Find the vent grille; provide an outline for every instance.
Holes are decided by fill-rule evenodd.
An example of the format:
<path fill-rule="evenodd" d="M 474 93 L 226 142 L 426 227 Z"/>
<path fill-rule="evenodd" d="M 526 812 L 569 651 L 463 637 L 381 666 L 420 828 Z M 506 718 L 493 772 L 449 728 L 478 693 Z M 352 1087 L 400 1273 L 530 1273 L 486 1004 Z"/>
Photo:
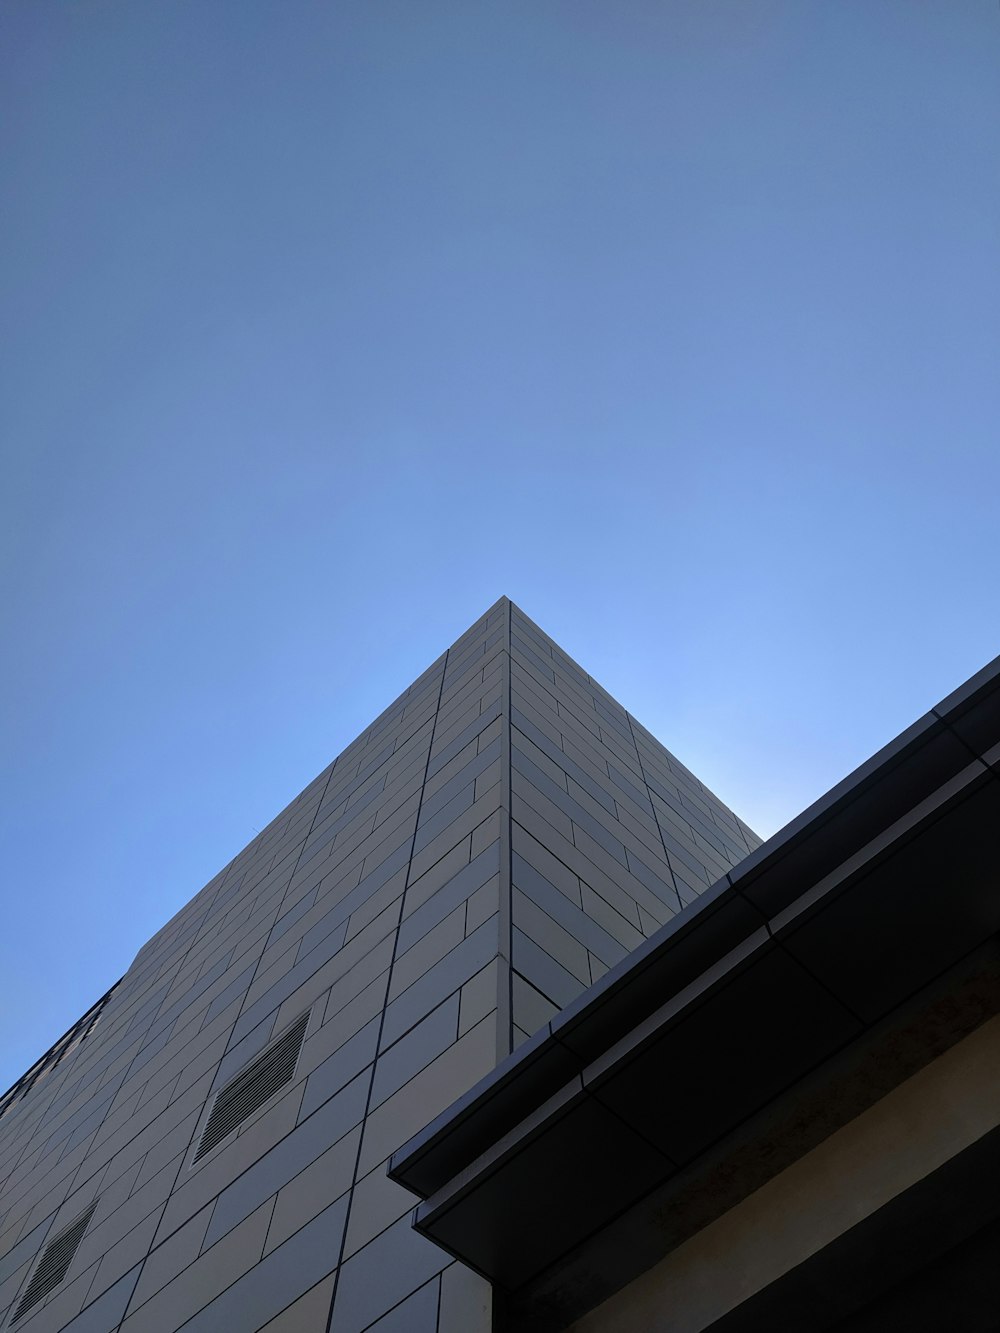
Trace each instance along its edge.
<path fill-rule="evenodd" d="M 16 1322 L 63 1281 L 96 1207 L 96 1200 L 86 1211 L 61 1231 L 46 1245 L 39 1262 L 17 1306 L 11 1322 Z"/>
<path fill-rule="evenodd" d="M 216 1097 L 193 1161 L 198 1161 L 257 1110 L 276 1092 L 292 1080 L 310 1016 L 306 1013 L 297 1020 L 258 1057 L 219 1091 Z"/>

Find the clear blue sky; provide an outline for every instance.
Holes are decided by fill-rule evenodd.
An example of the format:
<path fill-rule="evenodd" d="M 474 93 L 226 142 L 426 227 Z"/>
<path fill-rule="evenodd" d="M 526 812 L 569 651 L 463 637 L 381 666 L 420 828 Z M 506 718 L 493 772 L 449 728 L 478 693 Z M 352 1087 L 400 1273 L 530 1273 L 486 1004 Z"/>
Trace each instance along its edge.
<path fill-rule="evenodd" d="M 995 0 L 329 0 L 8 0 L 0 13 L 0 411 L 2 418 L 3 737 L 0 1091 L 126 969 L 137 948 L 499 594 L 513 598 L 761 833 L 773 831 L 1000 650 L 997 537 L 1000 502 L 1000 7 Z"/>

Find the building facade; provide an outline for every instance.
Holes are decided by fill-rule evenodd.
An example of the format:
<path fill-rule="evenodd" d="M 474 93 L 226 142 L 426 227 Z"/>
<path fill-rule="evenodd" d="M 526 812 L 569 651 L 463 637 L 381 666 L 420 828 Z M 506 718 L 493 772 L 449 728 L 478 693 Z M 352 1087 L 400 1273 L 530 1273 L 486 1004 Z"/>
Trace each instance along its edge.
<path fill-rule="evenodd" d="M 492 1073 L 529 1057 L 557 1014 L 570 1011 L 672 924 L 697 914 L 699 900 L 756 850 L 760 840 L 517 608 L 502 598 L 142 948 L 122 980 L 0 1100 L 0 1328 L 36 1333 L 264 1333 L 486 1333 L 504 1318 L 486 1278 L 411 1225 L 414 1194 L 386 1172 L 393 1155 Z"/>
<path fill-rule="evenodd" d="M 423 1199 L 413 1216 L 416 1230 L 493 1281 L 495 1329 L 532 1333 L 991 1333 L 1000 1328 L 1000 712 L 1000 664 L 997 658 L 742 862 L 534 1033 L 502 1065 L 393 1155 L 388 1174 Z"/>

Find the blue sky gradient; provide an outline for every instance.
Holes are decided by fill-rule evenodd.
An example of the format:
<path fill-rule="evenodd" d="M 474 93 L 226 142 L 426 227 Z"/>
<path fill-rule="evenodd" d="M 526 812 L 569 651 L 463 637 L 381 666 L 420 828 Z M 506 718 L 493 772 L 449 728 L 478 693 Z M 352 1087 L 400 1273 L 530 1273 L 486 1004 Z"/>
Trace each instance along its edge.
<path fill-rule="evenodd" d="M 501 593 L 512 598 L 760 833 L 770 834 L 1000 650 L 997 538 L 1000 485 L 1000 10 L 994 0 L 547 0 L 543 1 L 281 0 L 11 0 L 0 12 L 0 423 L 3 463 L 0 563 L 5 629 L 2 693 L 4 931 L 0 934 L 0 1091 L 125 970 L 139 946 Z"/>

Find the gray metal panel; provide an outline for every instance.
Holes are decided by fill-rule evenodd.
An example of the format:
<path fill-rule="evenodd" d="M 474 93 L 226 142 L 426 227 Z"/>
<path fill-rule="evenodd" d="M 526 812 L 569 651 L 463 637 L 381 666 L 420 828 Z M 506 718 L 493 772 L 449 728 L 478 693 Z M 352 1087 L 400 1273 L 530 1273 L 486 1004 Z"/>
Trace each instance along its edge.
<path fill-rule="evenodd" d="M 118 987 L 11 1096 L 0 1119 L 0 1291 L 15 1304 L 48 1234 L 96 1199 L 94 1219 L 64 1280 L 22 1326 L 40 1333 L 56 1320 L 84 1333 L 106 1333 L 123 1317 L 127 1333 L 173 1333 L 174 1328 L 324 1332 L 333 1297 L 333 1333 L 369 1325 L 430 1333 L 437 1321 L 438 1271 L 455 1266 L 408 1227 L 405 1191 L 383 1177 L 387 1156 L 505 1056 L 528 1025 L 574 994 L 670 914 L 670 867 L 641 768 L 655 762 L 660 801 L 691 799 L 685 852 L 702 832 L 713 853 L 742 835 L 735 820 L 643 732 L 637 746 L 629 716 L 531 622 L 502 598 L 143 947 Z M 294 1076 L 198 1161 L 192 1160 L 214 1093 L 259 1054 L 274 1034 L 307 1010 L 310 1022 Z M 475 1306 L 476 1333 L 484 1333 L 481 1280 L 448 1278 L 441 1290 L 442 1333 L 452 1333 Z M 523 761 L 540 786 L 518 785 L 525 827 L 511 826 L 511 697 L 515 696 Z M 519 850 L 520 915 L 514 932 L 510 877 L 512 832 Z M 524 977 L 515 983 L 509 966 L 512 935 Z"/>

